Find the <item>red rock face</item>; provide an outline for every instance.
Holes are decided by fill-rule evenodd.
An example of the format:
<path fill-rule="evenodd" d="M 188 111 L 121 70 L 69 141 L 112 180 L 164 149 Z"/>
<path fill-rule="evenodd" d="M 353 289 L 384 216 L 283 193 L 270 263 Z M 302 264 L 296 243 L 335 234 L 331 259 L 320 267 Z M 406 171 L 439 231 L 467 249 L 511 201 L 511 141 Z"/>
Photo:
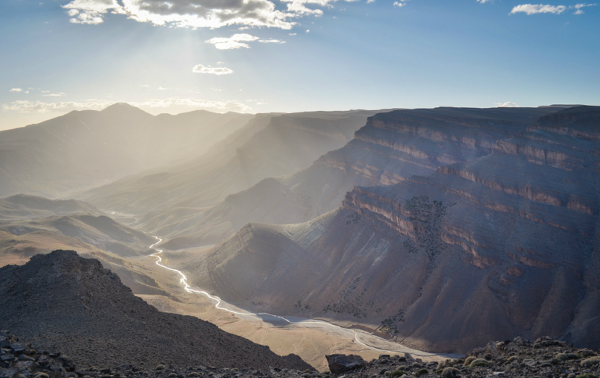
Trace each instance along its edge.
<path fill-rule="evenodd" d="M 332 182 L 321 184 L 324 192 L 347 187 L 348 183 L 362 183 L 345 194 L 339 209 L 297 226 L 252 225 L 219 246 L 195 263 L 210 273 L 196 279 L 196 284 L 213 288 L 226 299 L 281 314 L 324 317 L 363 324 L 398 337 L 404 343 L 427 350 L 464 352 L 491 339 L 507 339 L 519 335 L 534 339 L 546 334 L 592 348 L 600 348 L 600 277 L 598 172 L 600 144 L 594 133 L 600 129 L 599 108 L 573 108 L 540 119 L 537 110 L 506 111 L 490 109 L 470 112 L 460 109 L 400 111 L 374 116 L 349 145 L 318 160 L 312 167 L 296 175 L 291 182 L 325 167 Z M 236 276 L 235 260 L 273 258 L 262 267 L 247 285 L 225 277 Z M 343 171 L 347 178 L 342 184 L 336 181 L 335 171 Z M 335 193 L 320 198 L 336 198 Z M 307 180 L 297 183 L 308 187 Z"/>

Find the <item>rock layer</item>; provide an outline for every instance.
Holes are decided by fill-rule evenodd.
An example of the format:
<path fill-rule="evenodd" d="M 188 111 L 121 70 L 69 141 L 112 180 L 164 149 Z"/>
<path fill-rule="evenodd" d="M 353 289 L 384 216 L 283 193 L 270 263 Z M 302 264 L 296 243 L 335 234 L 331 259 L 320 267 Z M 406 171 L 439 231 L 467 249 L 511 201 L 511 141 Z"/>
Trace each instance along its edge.
<path fill-rule="evenodd" d="M 533 338 L 549 335 L 583 346 L 600 348 L 600 279 L 598 171 L 600 146 L 596 137 L 598 108 L 581 107 L 565 110 L 519 125 L 519 132 L 488 143 L 476 138 L 469 146 L 483 146 L 468 159 L 436 168 L 433 173 L 407 176 L 394 185 L 358 187 L 347 193 L 340 208 L 303 224 L 282 226 L 251 224 L 186 267 L 196 285 L 214 290 L 226 300 L 281 314 L 295 314 L 305 317 L 325 317 L 350 324 L 362 324 L 394 337 L 415 348 L 440 352 L 463 352 L 490 339 L 505 339 L 520 335 Z M 406 154 L 421 156 L 422 144 L 416 142 Z M 436 132 L 419 132 L 443 140 Z M 246 269 L 241 269 L 243 261 L 253 261 Z M 457 123 L 461 134 L 466 126 Z"/>

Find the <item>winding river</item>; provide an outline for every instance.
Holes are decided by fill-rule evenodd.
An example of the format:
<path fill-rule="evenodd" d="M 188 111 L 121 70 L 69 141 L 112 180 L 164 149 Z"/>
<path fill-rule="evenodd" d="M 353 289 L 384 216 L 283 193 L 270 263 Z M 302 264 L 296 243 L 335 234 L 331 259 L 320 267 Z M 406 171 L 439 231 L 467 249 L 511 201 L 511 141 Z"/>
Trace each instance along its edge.
<path fill-rule="evenodd" d="M 179 270 L 171 268 L 165 265 L 161 256 L 162 250 L 155 247 L 162 242 L 161 238 L 154 236 L 158 241 L 149 247 L 156 251 L 151 255 L 157 259 L 156 264 L 163 268 L 178 274 L 180 277 L 180 283 L 186 292 L 205 296 L 210 299 L 215 305 L 217 309 L 231 313 L 243 319 L 258 321 L 267 321 L 273 323 L 279 322 L 286 327 L 290 326 L 317 329 L 341 337 L 351 339 L 356 343 L 364 347 L 374 351 L 393 354 L 394 353 L 410 353 L 411 355 L 423 357 L 432 357 L 437 356 L 450 358 L 455 356 L 451 355 L 431 353 L 421 351 L 409 348 L 402 345 L 373 335 L 362 330 L 348 329 L 325 321 L 319 320 L 304 319 L 290 316 L 282 316 L 266 313 L 254 313 L 237 308 L 225 302 L 220 298 L 205 291 L 193 288 L 188 284 L 186 275 Z"/>

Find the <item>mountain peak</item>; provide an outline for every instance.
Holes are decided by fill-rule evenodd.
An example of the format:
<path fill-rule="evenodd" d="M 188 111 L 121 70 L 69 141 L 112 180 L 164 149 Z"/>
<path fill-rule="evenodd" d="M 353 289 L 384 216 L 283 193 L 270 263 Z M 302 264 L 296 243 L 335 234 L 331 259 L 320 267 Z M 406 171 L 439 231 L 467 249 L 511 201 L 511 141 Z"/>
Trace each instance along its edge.
<path fill-rule="evenodd" d="M 142 110 L 127 103 L 118 102 L 109 106 L 101 111 L 102 114 L 106 114 L 124 117 L 125 116 L 152 117 L 150 114 Z"/>

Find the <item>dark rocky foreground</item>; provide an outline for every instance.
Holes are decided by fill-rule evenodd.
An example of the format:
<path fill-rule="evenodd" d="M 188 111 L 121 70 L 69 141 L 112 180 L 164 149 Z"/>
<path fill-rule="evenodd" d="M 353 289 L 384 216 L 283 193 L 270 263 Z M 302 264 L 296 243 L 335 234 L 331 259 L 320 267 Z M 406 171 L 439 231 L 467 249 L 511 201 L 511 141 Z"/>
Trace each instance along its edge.
<path fill-rule="evenodd" d="M 123 285 L 117 275 L 102 267 L 98 260 L 80 258 L 75 251 L 58 250 L 46 255 L 36 255 L 24 266 L 9 265 L 0 269 L 0 329 L 7 329 L 30 342 L 37 351 L 59 351 L 73 357 L 78 366 L 106 368 L 123 364 L 133 364 L 141 369 L 153 367 L 160 363 L 181 367 L 203 365 L 225 368 L 252 368 L 267 369 L 271 367 L 306 370 L 315 370 L 296 355 L 278 356 L 269 349 L 238 336 L 227 333 L 210 323 L 191 316 L 162 313 L 134 295 L 129 288 Z M 73 370 L 70 362 L 56 354 L 39 354 L 28 347 L 15 350 L 13 340 L 7 341 L 2 335 L 3 361 L 11 365 L 12 355 L 21 360 L 20 365 L 33 365 L 28 355 L 49 371 Z M 111 375 L 99 371 L 93 374 L 105 376 Z M 42 361 L 47 358 L 49 362 L 45 366 Z"/>
<path fill-rule="evenodd" d="M 467 357 L 455 360 L 447 360 L 441 363 L 435 362 L 426 363 L 409 355 L 381 355 L 378 359 L 366 362 L 357 356 L 334 355 L 327 356 L 331 372 L 318 373 L 310 370 L 284 369 L 271 367 L 262 369 L 244 368 L 219 368 L 195 364 L 185 368 L 167 364 L 159 360 L 144 364 L 125 363 L 110 367 L 99 367 L 79 364 L 79 360 L 74 360 L 58 352 L 39 351 L 5 331 L 0 331 L 1 361 L 0 378 L 119 378 L 130 377 L 187 378 L 295 377 L 310 378 L 325 378 L 332 376 L 351 378 L 370 378 L 419 377 L 424 378 L 493 377 L 597 378 L 600 373 L 600 352 L 587 349 L 575 349 L 567 343 L 555 340 L 548 337 L 539 339 L 534 342 L 518 337 L 511 341 L 491 342 L 485 347 L 472 350 Z"/>

